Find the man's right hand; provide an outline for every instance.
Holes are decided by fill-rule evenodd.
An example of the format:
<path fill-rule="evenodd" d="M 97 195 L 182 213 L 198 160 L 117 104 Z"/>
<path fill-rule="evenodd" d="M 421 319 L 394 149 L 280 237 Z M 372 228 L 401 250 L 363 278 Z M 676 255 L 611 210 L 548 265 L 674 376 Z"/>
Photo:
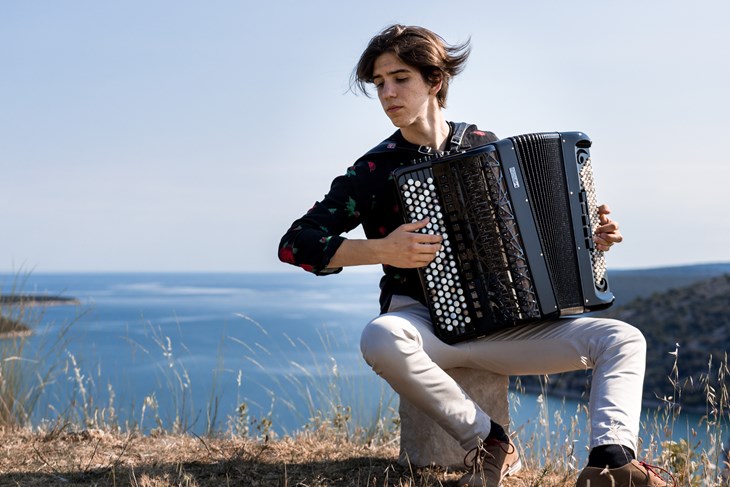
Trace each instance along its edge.
<path fill-rule="evenodd" d="M 442 236 L 418 232 L 427 225 L 429 221 L 427 217 L 417 222 L 402 224 L 380 241 L 380 258 L 382 263 L 400 268 L 415 268 L 427 266 L 436 256 L 441 248 Z"/>
<path fill-rule="evenodd" d="M 415 268 L 427 266 L 436 256 L 441 248 L 442 236 L 418 232 L 428 225 L 428 218 L 417 222 L 402 224 L 384 238 L 374 239 L 345 239 L 329 262 L 328 267 L 333 269 L 348 266 L 376 264 L 382 264 L 402 268 Z"/>

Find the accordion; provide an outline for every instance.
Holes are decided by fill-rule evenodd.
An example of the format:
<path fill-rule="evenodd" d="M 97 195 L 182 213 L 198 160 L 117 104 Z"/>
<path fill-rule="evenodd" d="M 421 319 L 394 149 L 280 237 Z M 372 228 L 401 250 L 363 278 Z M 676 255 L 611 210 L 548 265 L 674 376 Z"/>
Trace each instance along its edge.
<path fill-rule="evenodd" d="M 613 303 L 614 297 L 609 288 L 603 252 L 596 249 L 592 238 L 599 221 L 596 193 L 590 155 L 591 140 L 581 132 L 522 134 L 468 150 L 425 157 L 398 169 L 393 173 L 404 221 L 413 222 L 428 218 L 430 223 L 421 232 L 443 235 L 442 249 L 430 264 L 418 270 L 436 334 L 443 342 L 454 343 L 482 336 L 508 327 L 604 309 Z"/>

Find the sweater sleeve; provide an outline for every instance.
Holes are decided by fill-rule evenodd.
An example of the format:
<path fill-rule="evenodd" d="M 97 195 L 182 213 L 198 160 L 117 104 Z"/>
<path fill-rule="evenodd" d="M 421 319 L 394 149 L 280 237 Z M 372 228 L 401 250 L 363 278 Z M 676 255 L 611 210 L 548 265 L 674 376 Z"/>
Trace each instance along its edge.
<path fill-rule="evenodd" d="M 368 171 L 367 166 L 355 164 L 344 174 L 334 179 L 328 192 L 321 201 L 317 201 L 307 213 L 295 221 L 281 239 L 278 250 L 278 257 L 283 262 L 291 264 L 318 275 L 338 274 L 343 268 L 328 268 L 328 264 L 344 240 L 341 234 L 350 231 L 362 223 L 363 211 L 367 208 L 365 199 L 362 195 L 367 193 L 363 188 Z"/>

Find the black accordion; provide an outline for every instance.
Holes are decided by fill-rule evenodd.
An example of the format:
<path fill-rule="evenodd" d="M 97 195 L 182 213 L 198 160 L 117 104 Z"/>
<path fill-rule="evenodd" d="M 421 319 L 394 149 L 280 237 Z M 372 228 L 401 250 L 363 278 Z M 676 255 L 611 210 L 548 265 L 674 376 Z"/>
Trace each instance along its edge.
<path fill-rule="evenodd" d="M 613 303 L 614 297 L 609 288 L 603 252 L 596 249 L 592 238 L 599 221 L 596 193 L 590 156 L 591 141 L 585 134 L 576 132 L 518 135 L 465 151 L 425 157 L 395 171 L 394 176 L 404 221 L 413 222 L 429 217 L 429 223 L 421 232 L 443 235 L 442 248 L 435 260 L 419 271 L 436 334 L 443 342 L 454 343 L 482 336 L 508 327 L 604 309 Z"/>

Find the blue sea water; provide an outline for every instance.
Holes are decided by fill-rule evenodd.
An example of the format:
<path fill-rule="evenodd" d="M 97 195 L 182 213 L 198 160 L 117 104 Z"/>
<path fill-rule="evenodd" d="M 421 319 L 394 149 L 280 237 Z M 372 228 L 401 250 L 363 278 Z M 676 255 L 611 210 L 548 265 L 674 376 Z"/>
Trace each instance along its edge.
<path fill-rule="evenodd" d="M 112 396 L 119 422 L 140 423 L 146 398 L 144 427 L 153 427 L 151 407 L 157 401 L 160 420 L 169 427 L 180 415 L 189 429 L 200 433 L 208 428 L 225 429 L 228 416 L 235 415 L 238 405 L 246 402 L 250 417 L 271 417 L 274 427 L 283 432 L 294 431 L 310 418 L 312 406 L 331 398 L 330 383 L 351 383 L 340 394 L 361 394 L 360 402 L 378 400 L 383 388 L 380 380 L 364 367 L 358 349 L 360 329 L 377 311 L 377 275 L 357 273 L 319 280 L 305 273 L 287 274 L 33 274 L 23 277 L 0 275 L 0 289 L 3 294 L 18 293 L 57 295 L 79 299 L 80 305 L 47 306 L 37 321 L 26 355 L 39 353 L 47 367 L 59 367 L 36 412 L 36 419 L 51 418 L 63 411 L 75 397 L 79 403 L 80 388 L 96 399 L 95 407 L 102 408 Z M 64 345 L 54 341 L 66 329 Z M 211 424 L 213 412 L 217 411 L 217 424 Z M 81 371 L 77 375 L 73 369 L 74 362 Z M 355 385 L 358 379 L 366 376 L 367 380 Z"/>
<path fill-rule="evenodd" d="M 364 324 L 378 312 L 378 274 L 355 272 L 320 279 L 302 272 L 275 274 L 165 274 L 137 273 L 0 275 L 0 292 L 58 295 L 79 299 L 80 305 L 49 306 L 33 319 L 34 334 L 23 352 L 29 368 L 42 375 L 48 373 L 32 415 L 34 424 L 73 414 L 92 423 L 96 417 L 112 418 L 121 425 L 135 425 L 147 431 L 159 426 L 169 429 L 178 424 L 180 429 L 200 434 L 212 431 L 225 431 L 240 418 L 239 405 L 245 404 L 247 425 L 266 429 L 262 419 L 271 420 L 273 431 L 282 434 L 300 430 L 319 410 L 328 415 L 338 405 L 350 406 L 354 424 L 370 427 L 397 407 L 397 399 L 387 385 L 366 366 L 359 352 L 359 335 Z M 546 436 L 556 435 L 583 447 L 588 439 L 582 402 L 513 393 L 511 414 L 514 427 L 524 439 L 537 436 L 532 445 L 547 445 Z M 700 431 L 699 416 L 682 415 L 676 434 L 685 437 L 690 427 Z M 578 431 L 574 439 L 565 437 L 568 429 Z M 650 410 L 643 421 L 652 422 Z M 570 421 L 578 422 L 577 428 L 571 428 Z"/>

